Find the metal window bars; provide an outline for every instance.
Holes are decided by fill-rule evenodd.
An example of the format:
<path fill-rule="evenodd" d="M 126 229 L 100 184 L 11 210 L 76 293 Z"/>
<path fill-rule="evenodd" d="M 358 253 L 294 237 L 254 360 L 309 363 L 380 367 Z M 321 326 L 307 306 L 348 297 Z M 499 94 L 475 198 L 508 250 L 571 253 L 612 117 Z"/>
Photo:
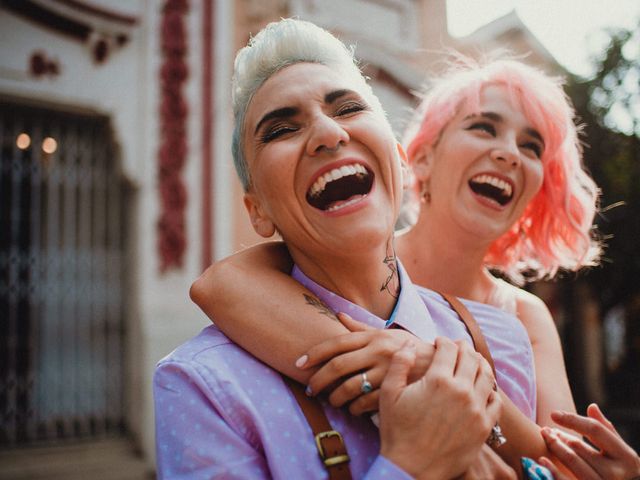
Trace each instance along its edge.
<path fill-rule="evenodd" d="M 116 152 L 108 119 L 98 116 L 74 114 L 0 100 L 0 447 L 34 442 L 98 436 L 121 432 L 123 427 L 124 323 L 126 204 L 127 188 L 117 167 Z"/>

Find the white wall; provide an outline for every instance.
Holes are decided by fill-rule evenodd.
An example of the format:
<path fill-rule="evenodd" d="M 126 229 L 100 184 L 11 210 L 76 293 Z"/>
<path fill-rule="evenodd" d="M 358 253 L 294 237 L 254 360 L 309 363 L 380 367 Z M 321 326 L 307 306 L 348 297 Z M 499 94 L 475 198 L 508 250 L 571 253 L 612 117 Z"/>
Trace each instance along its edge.
<path fill-rule="evenodd" d="M 87 45 L 46 29 L 6 10 L 0 8 L 0 95 L 92 111 L 108 116 L 111 120 L 125 176 L 133 186 L 129 245 L 132 252 L 127 270 L 131 285 L 127 316 L 127 355 L 129 374 L 126 395 L 130 428 L 151 465 L 154 460 L 153 414 L 151 381 L 155 363 L 180 343 L 198 332 L 208 321 L 188 299 L 189 284 L 200 274 L 201 144 L 201 33 L 202 15 L 200 2 L 191 2 L 188 20 L 190 77 L 184 90 L 191 111 L 188 121 L 188 157 L 183 176 L 190 196 L 187 211 L 187 250 L 182 269 L 160 274 L 156 227 L 159 210 L 157 172 L 157 155 L 159 144 L 158 114 L 160 95 L 158 79 L 161 60 L 159 29 L 162 3 L 154 0 L 138 0 L 125 3 L 127 14 L 138 16 L 139 22 L 128 30 L 130 42 L 112 53 L 102 65 L 95 64 Z M 28 73 L 28 60 L 36 49 L 60 63 L 60 76 L 33 78 Z M 217 95 L 227 94 L 221 82 Z M 224 245 L 215 252 L 225 254 L 228 248 Z M 222 118 L 228 113 L 222 110 L 215 114 Z M 228 244 L 229 232 L 220 237 Z M 227 17 L 218 23 L 229 22 Z"/>

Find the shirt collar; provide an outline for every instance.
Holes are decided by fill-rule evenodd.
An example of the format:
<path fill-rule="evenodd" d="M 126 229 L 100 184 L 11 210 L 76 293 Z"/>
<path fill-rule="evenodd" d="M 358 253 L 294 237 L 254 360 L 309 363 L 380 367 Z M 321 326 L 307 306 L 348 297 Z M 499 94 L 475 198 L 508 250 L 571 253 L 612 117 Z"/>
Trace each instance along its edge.
<path fill-rule="evenodd" d="M 335 313 L 343 312 L 349 314 L 352 318 L 375 328 L 386 328 L 395 324 L 409 331 L 423 340 L 431 342 L 436 338 L 436 328 L 434 322 L 416 288 L 409 278 L 402 264 L 398 260 L 397 264 L 400 283 L 400 293 L 390 318 L 385 320 L 371 313 L 362 307 L 328 290 L 317 283 L 304 274 L 297 265 L 294 265 L 291 276 L 315 295 Z"/>

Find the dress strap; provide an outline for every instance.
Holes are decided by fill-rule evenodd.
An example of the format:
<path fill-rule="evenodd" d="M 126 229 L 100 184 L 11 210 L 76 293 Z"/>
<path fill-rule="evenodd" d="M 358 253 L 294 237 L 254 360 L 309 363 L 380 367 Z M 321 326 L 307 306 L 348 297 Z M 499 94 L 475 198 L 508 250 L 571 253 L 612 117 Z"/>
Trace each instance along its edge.
<path fill-rule="evenodd" d="M 487 360 L 493 371 L 495 378 L 496 372 L 494 362 L 484 336 L 478 324 L 473 316 L 462 302 L 456 297 L 452 295 L 438 292 L 447 301 L 460 318 L 465 325 L 472 339 L 475 349 Z"/>

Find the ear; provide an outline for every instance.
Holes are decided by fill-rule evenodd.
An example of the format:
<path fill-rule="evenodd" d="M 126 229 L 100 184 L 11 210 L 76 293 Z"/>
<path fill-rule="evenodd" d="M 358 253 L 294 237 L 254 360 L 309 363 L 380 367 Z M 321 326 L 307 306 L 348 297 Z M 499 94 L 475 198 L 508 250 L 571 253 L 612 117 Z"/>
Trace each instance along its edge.
<path fill-rule="evenodd" d="M 412 176 L 411 171 L 406 153 L 400 143 L 397 143 L 396 145 L 400 160 L 401 167 L 402 181 L 402 186 L 403 190 L 407 189 L 411 186 L 412 182 Z"/>
<path fill-rule="evenodd" d="M 265 212 L 257 196 L 252 192 L 246 192 L 243 198 L 244 203 L 250 218 L 251 223 L 256 233 L 264 238 L 268 238 L 274 235 L 275 231 L 275 226 L 269 217 Z"/>
<path fill-rule="evenodd" d="M 424 182 L 429 179 L 433 163 L 433 148 L 430 146 L 424 146 L 418 149 L 411 160 L 412 170 L 418 181 Z"/>

